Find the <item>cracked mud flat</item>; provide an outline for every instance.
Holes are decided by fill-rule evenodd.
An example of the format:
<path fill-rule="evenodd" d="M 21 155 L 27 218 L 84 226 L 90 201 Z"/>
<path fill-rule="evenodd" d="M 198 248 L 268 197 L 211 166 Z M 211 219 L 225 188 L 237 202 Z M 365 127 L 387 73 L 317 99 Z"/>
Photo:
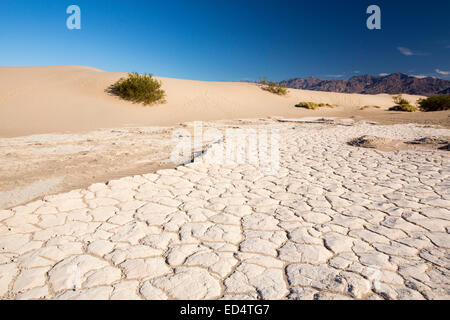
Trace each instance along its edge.
<path fill-rule="evenodd" d="M 427 136 L 449 136 L 449 130 L 407 125 L 378 126 L 365 123 L 338 126 L 327 123 L 303 123 L 294 121 L 265 123 L 266 127 L 279 129 L 282 142 L 280 146 L 280 168 L 276 175 L 264 174 L 258 167 L 247 164 L 235 165 L 206 164 L 200 159 L 185 166 L 93 185 L 0 212 L 0 298 L 5 299 L 450 299 L 450 157 L 448 151 L 410 150 L 386 152 L 349 146 L 347 141 L 366 135 L 409 141 Z"/>
<path fill-rule="evenodd" d="M 82 134 L 46 134 L 12 138 L 0 138 L 0 209 L 6 209 L 29 202 L 45 195 L 61 193 L 90 186 L 91 184 L 138 174 L 150 173 L 160 169 L 175 168 L 179 163 L 170 162 L 170 154 L 176 143 L 171 140 L 173 131 L 180 127 L 156 127 L 105 129 Z"/>

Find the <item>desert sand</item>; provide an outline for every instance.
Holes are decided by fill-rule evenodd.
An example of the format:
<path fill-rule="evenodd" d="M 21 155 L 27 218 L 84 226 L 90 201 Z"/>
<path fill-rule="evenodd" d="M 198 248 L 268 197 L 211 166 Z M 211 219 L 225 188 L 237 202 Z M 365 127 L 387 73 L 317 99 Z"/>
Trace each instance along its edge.
<path fill-rule="evenodd" d="M 94 68 L 74 66 L 55 66 L 51 67 L 0 67 L 0 137 L 12 137 L 43 133 L 71 133 L 86 132 L 98 129 L 131 126 L 168 126 L 195 120 L 215 120 L 281 116 L 286 117 L 319 116 L 338 117 L 371 120 L 383 123 L 407 123 L 411 122 L 443 125 L 450 128 L 450 112 L 408 114 L 397 112 L 387 112 L 385 109 L 393 105 L 392 97 L 386 94 L 376 95 L 344 94 L 290 89 L 287 97 L 281 97 L 262 90 L 256 84 L 233 82 L 208 82 L 161 78 L 167 97 L 167 104 L 146 107 L 128 102 L 106 93 L 105 89 L 127 73 L 105 72 Z M 334 109 L 326 108 L 319 111 L 310 111 L 293 107 L 300 101 L 309 101 L 327 103 L 340 106 Z M 368 105 L 382 106 L 382 110 L 374 109 L 358 110 L 362 107 Z M 412 102 L 421 97 L 404 95 Z"/>
<path fill-rule="evenodd" d="M 0 299 L 414 299 L 449 299 L 450 189 L 450 153 L 438 143 L 423 145 L 408 145 L 412 141 L 434 141 L 450 136 L 448 112 L 407 114 L 385 111 L 392 103 L 392 96 L 344 94 L 291 90 L 286 98 L 262 91 L 256 84 L 192 81 L 160 78 L 168 95 L 166 104 L 147 107 L 128 103 L 103 91 L 124 74 L 70 66 L 66 67 L 0 68 L 0 282 Z M 194 150 L 189 163 L 168 161 L 175 143 L 171 134 L 181 128 L 186 136 L 195 130 L 194 121 L 203 120 L 202 127 L 225 132 L 276 132 L 277 160 L 267 172 L 263 148 L 246 140 L 236 148 L 241 155 L 255 149 L 258 160 L 223 164 L 214 157 L 226 150 L 230 139 L 206 139 Z M 300 100 L 335 104 L 339 107 L 312 111 L 294 108 Z M 382 109 L 359 110 L 364 105 L 379 105 Z"/>

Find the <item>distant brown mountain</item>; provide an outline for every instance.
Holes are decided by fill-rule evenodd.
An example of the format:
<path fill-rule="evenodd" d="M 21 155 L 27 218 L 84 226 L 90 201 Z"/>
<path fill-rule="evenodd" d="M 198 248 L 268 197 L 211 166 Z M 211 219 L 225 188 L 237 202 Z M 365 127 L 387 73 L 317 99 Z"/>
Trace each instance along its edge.
<path fill-rule="evenodd" d="M 450 81 L 442 79 L 429 77 L 423 78 L 419 78 L 400 73 L 394 73 L 386 76 L 375 76 L 367 75 L 355 76 L 347 80 L 328 80 L 317 78 L 299 78 L 282 81 L 282 84 L 289 88 L 346 93 L 378 94 L 380 93 L 401 94 L 399 93 L 422 95 L 429 96 L 437 94 L 448 94 L 450 90 Z"/>

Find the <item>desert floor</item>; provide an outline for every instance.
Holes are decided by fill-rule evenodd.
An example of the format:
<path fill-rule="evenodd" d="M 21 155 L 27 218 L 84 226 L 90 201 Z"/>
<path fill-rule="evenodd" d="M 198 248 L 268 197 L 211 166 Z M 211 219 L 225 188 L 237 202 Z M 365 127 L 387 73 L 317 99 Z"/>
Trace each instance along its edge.
<path fill-rule="evenodd" d="M 162 79 L 168 94 L 168 104 L 146 108 L 124 102 L 99 90 L 121 75 L 81 67 L 49 67 L 45 68 L 1 68 L 0 105 L 0 209 L 0 299 L 399 299 L 450 299 L 450 153 L 432 146 L 416 146 L 402 143 L 426 137 L 450 137 L 448 113 L 394 114 L 384 110 L 392 104 L 390 96 L 345 95 L 292 90 L 287 98 L 274 96 L 251 84 L 233 83 L 214 83 L 169 79 Z M 275 132 L 279 133 L 279 168 L 267 172 L 267 163 L 246 161 L 242 163 L 222 163 L 213 157 L 226 149 L 227 139 L 205 139 L 193 152 L 189 164 L 168 160 L 176 142 L 171 136 L 179 128 L 188 134 L 194 131 L 193 120 L 202 120 L 203 129 Z M 386 138 L 377 150 L 348 145 L 348 141 L 364 135 Z M 294 109 L 293 104 L 307 100 L 337 104 L 338 108 L 311 111 Z M 383 109 L 358 110 L 362 105 L 381 105 Z M 53 83 L 51 92 L 42 91 Z"/>
<path fill-rule="evenodd" d="M 60 299 L 244 299 L 450 299 L 449 271 L 450 217 L 450 158 L 447 150 L 400 150 L 387 152 L 350 146 L 346 142 L 363 134 L 407 141 L 428 136 L 448 136 L 450 130 L 403 124 L 384 126 L 361 122 L 305 123 L 295 121 L 255 121 L 246 128 L 278 130 L 280 136 L 279 171 L 266 173 L 260 164 L 219 164 L 208 160 L 208 155 L 215 155 L 226 141 L 216 143 L 192 163 L 152 173 L 123 178 L 60 194 L 0 212 L 0 295 L 5 299 L 55 298 Z M 216 128 L 223 128 L 224 124 L 209 123 Z"/>

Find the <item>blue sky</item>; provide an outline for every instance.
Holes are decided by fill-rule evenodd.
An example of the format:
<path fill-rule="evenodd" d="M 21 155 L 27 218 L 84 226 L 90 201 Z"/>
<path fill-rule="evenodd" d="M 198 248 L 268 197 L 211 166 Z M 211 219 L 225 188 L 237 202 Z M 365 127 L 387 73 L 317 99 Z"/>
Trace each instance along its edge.
<path fill-rule="evenodd" d="M 450 0 L 411 1 L 321 0 L 276 0 L 187 0 L 181 1 L 121 0 L 0 0 L 0 66 L 85 65 L 109 71 L 131 71 L 151 73 L 158 76 L 205 80 L 258 80 L 262 75 L 277 81 L 290 78 L 311 76 L 332 79 L 345 79 L 358 74 L 384 74 L 398 71 L 414 75 L 438 76 L 450 80 Z M 366 29 L 366 8 L 372 4 L 380 5 L 382 15 L 382 30 L 371 30 Z M 66 26 L 66 8 L 73 3 L 81 8 L 82 30 L 68 30 Z"/>

